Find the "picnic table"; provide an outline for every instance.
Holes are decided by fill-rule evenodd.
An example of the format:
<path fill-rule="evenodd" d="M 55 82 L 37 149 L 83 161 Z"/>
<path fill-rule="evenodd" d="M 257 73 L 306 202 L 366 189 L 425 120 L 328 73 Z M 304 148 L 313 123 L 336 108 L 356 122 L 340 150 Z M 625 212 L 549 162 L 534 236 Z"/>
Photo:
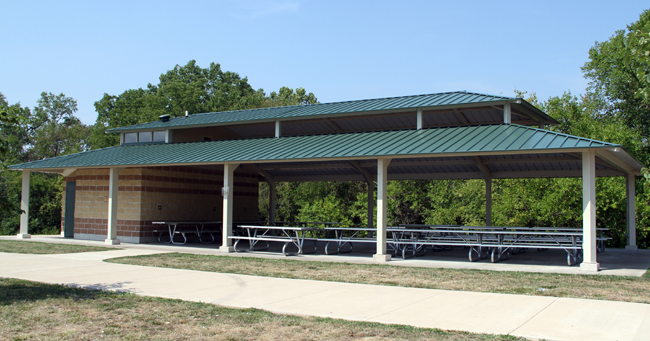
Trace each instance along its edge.
<path fill-rule="evenodd" d="M 320 241 L 326 241 L 325 249 L 325 253 L 328 254 L 348 253 L 353 250 L 353 246 L 352 242 L 371 243 L 376 243 L 376 238 L 359 237 L 359 233 L 364 231 L 367 232 L 371 232 L 376 235 L 377 228 L 347 227 L 325 227 L 326 237 L 318 239 Z M 335 252 L 331 253 L 329 250 L 330 243 L 336 246 Z M 342 251 L 343 247 L 347 245 L 350 249 Z M 331 238 L 330 233 L 334 233 L 334 238 Z"/>
<path fill-rule="evenodd" d="M 186 234 L 196 234 L 200 243 L 213 243 L 216 239 L 213 233 L 221 233 L 221 221 L 159 221 L 151 223 L 155 225 L 166 225 L 168 230 L 154 230 L 153 233 L 159 233 L 158 240 L 160 243 L 162 235 L 167 233 L 170 239 L 169 243 L 183 245 L 187 243 L 187 238 Z M 173 237 L 177 235 L 181 235 L 184 240 L 181 242 L 175 242 Z M 208 242 L 203 240 L 203 235 L 207 233 L 212 239 Z M 217 228 L 206 229 L 206 225 L 213 225 Z"/>
<path fill-rule="evenodd" d="M 426 252 L 426 246 L 462 246 L 469 247 L 469 261 L 476 261 L 489 257 L 492 262 L 508 259 L 512 253 L 531 248 L 544 249 L 564 249 L 567 253 L 567 264 L 571 266 L 580 261 L 581 256 L 583 233 L 582 229 L 576 228 L 538 227 L 533 228 L 517 227 L 471 226 L 456 226 L 438 227 L 431 225 L 423 225 L 418 228 L 389 228 L 388 231 L 392 233 L 395 253 L 401 252 L 403 258 L 413 257 Z M 604 243 L 608 238 L 602 237 L 603 232 L 608 230 L 602 227 L 599 231 L 601 235 L 596 241 L 601 245 L 600 249 L 604 250 Z"/>
<path fill-rule="evenodd" d="M 238 225 L 237 227 L 245 232 L 243 235 L 236 235 L 227 237 L 235 241 L 233 247 L 236 252 L 243 252 L 236 247 L 243 240 L 249 241 L 249 251 L 266 251 L 270 246 L 270 242 L 279 242 L 284 243 L 282 251 L 285 256 L 309 253 L 315 253 L 317 248 L 316 244 L 317 238 L 307 238 L 307 233 L 312 232 L 323 231 L 320 229 L 307 227 L 285 226 L 270 226 L 248 225 Z M 304 246 L 305 240 L 310 240 L 314 241 L 314 247 L 313 251 L 305 252 Z M 292 244 L 297 247 L 298 252 L 289 252 L 287 248 Z M 265 243 L 264 247 L 260 249 L 255 248 L 261 242 Z"/>

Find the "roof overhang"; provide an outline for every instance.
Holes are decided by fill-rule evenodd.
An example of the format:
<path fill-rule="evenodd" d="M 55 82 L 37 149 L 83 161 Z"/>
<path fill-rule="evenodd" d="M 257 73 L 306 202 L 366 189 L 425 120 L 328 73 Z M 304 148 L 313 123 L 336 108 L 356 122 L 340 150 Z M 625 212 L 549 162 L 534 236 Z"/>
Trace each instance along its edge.
<path fill-rule="evenodd" d="M 279 181 L 364 180 L 360 167 L 373 175 L 376 171 L 376 159 L 381 158 L 393 158 L 389 168 L 390 179 L 445 179 L 504 178 L 579 177 L 581 173 L 581 153 L 589 149 L 597 150 L 597 176 L 622 176 L 628 174 L 640 175 L 642 165 L 617 145 L 524 126 L 502 124 L 495 125 L 372 132 L 213 141 L 169 144 L 124 145 L 10 166 L 14 170 L 26 170 L 70 174 L 71 169 L 122 167 L 184 166 L 215 167 L 228 162 L 254 165 Z"/>

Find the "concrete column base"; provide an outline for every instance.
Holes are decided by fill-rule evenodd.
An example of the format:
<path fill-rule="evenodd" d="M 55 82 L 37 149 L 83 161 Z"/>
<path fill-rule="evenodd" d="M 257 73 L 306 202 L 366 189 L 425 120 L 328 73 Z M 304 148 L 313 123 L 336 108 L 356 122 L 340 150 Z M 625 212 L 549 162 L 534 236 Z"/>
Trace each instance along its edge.
<path fill-rule="evenodd" d="M 219 251 L 226 253 L 231 253 L 235 252 L 234 247 L 232 246 L 221 246 L 219 249 Z"/>
<path fill-rule="evenodd" d="M 625 249 L 628 250 L 634 250 L 634 251 L 638 250 L 638 247 L 635 245 L 626 245 Z"/>
<path fill-rule="evenodd" d="M 373 256 L 373 260 L 374 262 L 383 263 L 387 262 L 391 260 L 391 255 L 389 254 L 374 254 Z"/>
<path fill-rule="evenodd" d="M 598 272 L 599 270 L 599 263 L 594 263 L 582 262 L 580 265 L 580 267 L 581 271 L 594 272 Z"/>
<path fill-rule="evenodd" d="M 31 235 L 29 234 L 17 234 L 17 239 L 30 239 L 31 237 Z"/>
<path fill-rule="evenodd" d="M 60 234 L 62 237 L 65 237 L 65 232 L 63 231 L 61 231 Z"/>
<path fill-rule="evenodd" d="M 106 245 L 119 245 L 120 243 L 119 239 L 105 239 L 105 241 L 104 241 Z"/>

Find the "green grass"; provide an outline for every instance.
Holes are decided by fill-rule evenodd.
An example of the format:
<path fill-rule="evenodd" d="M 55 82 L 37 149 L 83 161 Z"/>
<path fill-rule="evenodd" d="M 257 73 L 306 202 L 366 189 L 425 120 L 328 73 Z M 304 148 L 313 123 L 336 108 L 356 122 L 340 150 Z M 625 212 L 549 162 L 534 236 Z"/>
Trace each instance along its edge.
<path fill-rule="evenodd" d="M 5 340 L 224 340 L 278 340 L 282 339 L 299 340 L 350 340 L 354 339 L 379 340 L 525 340 L 505 335 L 490 335 L 374 323 L 348 321 L 328 318 L 304 317 L 274 314 L 259 309 L 236 309 L 207 304 L 157 298 L 143 297 L 133 294 L 88 290 L 13 279 L 0 279 L 0 339 Z"/>
<path fill-rule="evenodd" d="M 28 241 L 22 240 L 23 241 L 0 240 L 0 252 L 11 253 L 38 254 L 51 254 L 74 253 L 85 252 L 102 251 L 115 250 L 115 248 L 98 247 L 78 245 L 60 244 Z"/>
<path fill-rule="evenodd" d="M 650 303 L 650 277 L 634 277 L 514 272 L 459 269 L 404 267 L 378 264 L 361 264 L 270 259 L 247 257 L 237 257 L 172 253 L 130 257 L 114 258 L 105 261 L 115 263 L 217 272 L 284 278 L 303 279 L 435 289 L 516 294 L 595 299 L 644 303 Z"/>

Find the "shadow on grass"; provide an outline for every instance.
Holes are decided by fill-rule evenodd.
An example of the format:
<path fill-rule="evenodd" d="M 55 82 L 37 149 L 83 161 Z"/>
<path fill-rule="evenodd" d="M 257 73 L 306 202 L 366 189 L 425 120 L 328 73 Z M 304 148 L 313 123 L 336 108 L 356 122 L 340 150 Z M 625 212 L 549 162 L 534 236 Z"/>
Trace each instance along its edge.
<path fill-rule="evenodd" d="M 32 302 L 50 299 L 57 299 L 61 298 L 72 299 L 75 301 L 86 300 L 94 300 L 100 298 L 114 296 L 115 293 L 103 291 L 100 290 L 113 290 L 120 291 L 120 287 L 127 283 L 117 283 L 113 285 L 103 285 L 99 284 L 95 285 L 82 287 L 72 284 L 67 286 L 48 284 L 8 278 L 0 278 L 0 305 L 9 305 L 22 302 Z"/>

